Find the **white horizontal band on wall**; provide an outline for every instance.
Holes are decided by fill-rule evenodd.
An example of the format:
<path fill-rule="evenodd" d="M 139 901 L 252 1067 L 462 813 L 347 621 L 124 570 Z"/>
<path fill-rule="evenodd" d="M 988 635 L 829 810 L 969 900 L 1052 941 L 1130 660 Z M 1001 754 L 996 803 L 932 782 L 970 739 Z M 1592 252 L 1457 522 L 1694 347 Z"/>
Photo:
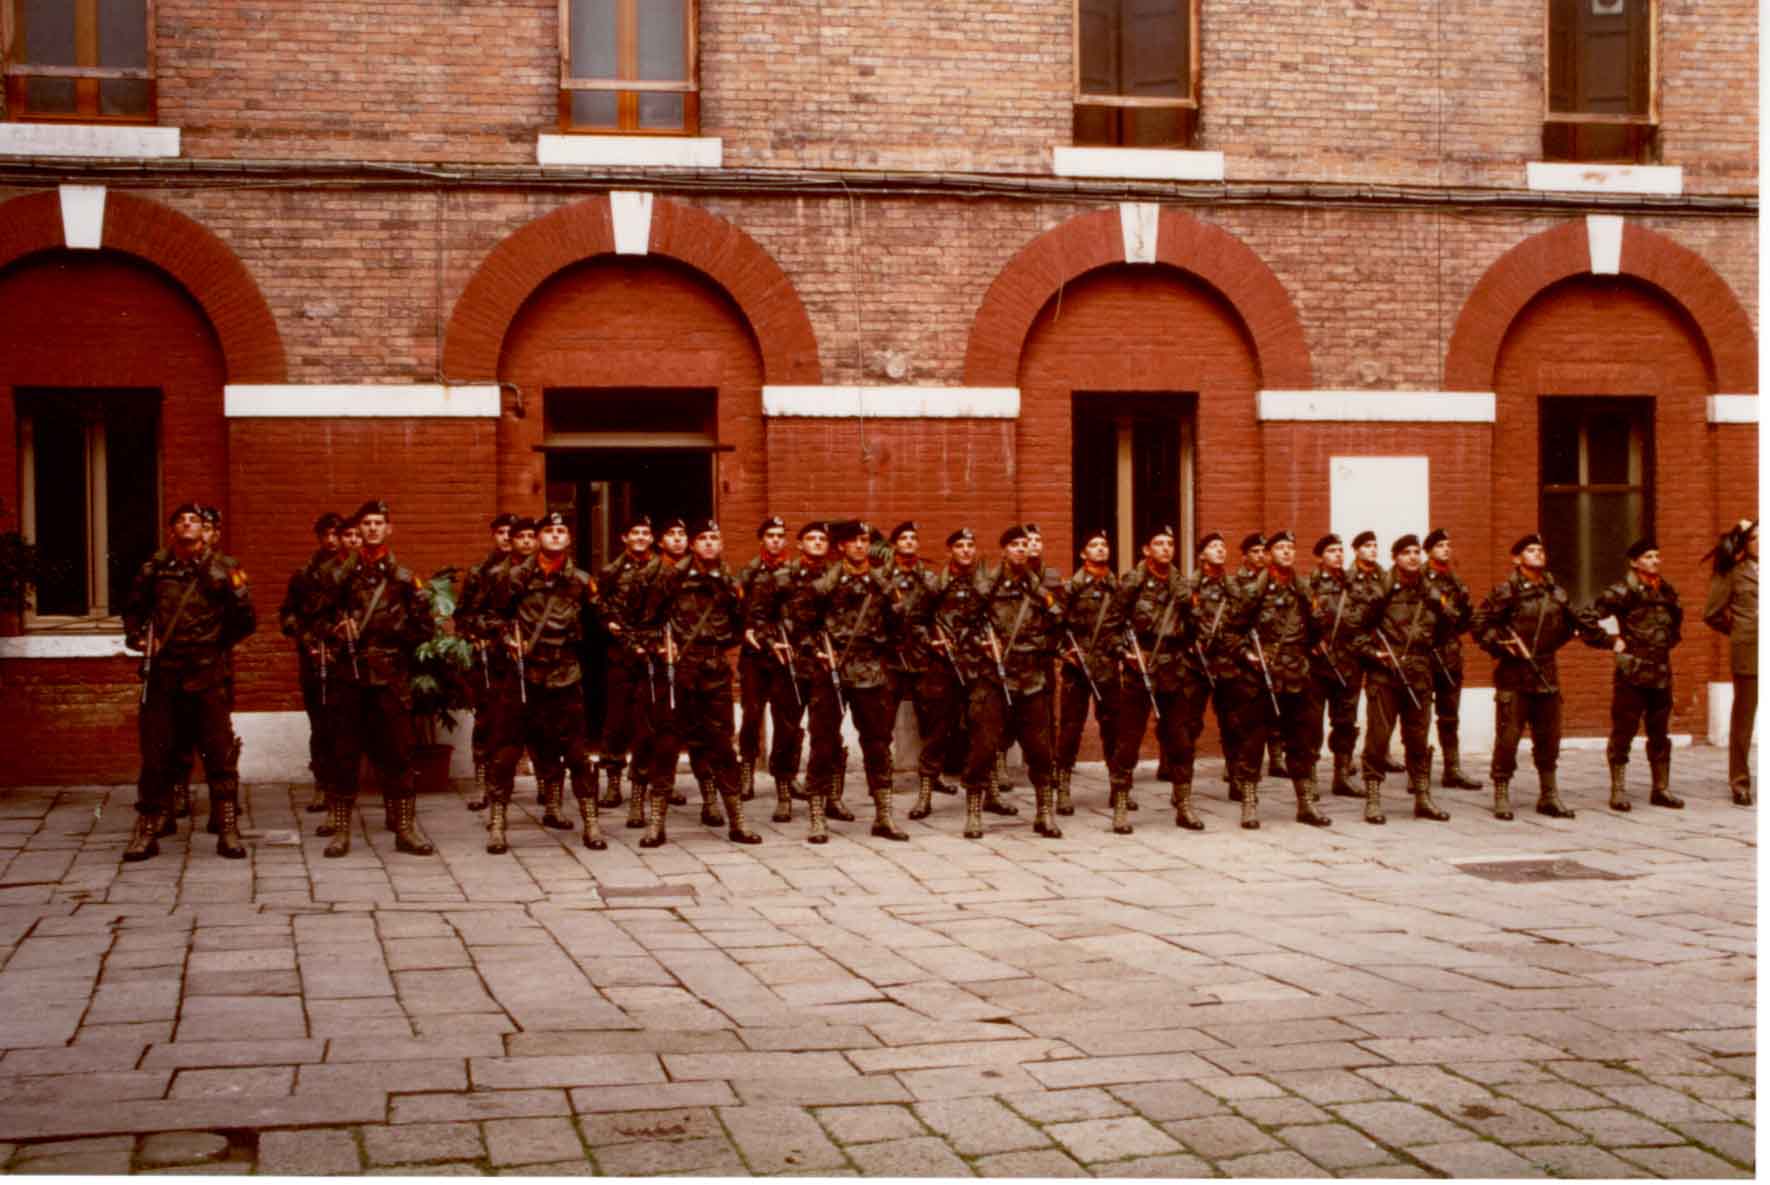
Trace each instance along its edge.
<path fill-rule="evenodd" d="M 1528 162 L 1525 185 L 1532 191 L 1612 193 L 1675 196 L 1682 194 L 1682 167 L 1546 162 Z"/>
<path fill-rule="evenodd" d="M 1052 149 L 1052 171 L 1055 176 L 1104 178 L 1203 181 L 1222 181 L 1225 176 L 1224 153 L 1217 151 L 1135 148 L 1083 147 L 1055 145 Z"/>
<path fill-rule="evenodd" d="M 1759 397 L 1755 394 L 1718 394 L 1707 397 L 1707 418 L 1709 423 L 1727 423 L 1754 424 L 1759 421 Z"/>
<path fill-rule="evenodd" d="M 268 385 L 228 384 L 224 390 L 225 416 L 234 418 L 496 418 L 500 413 L 499 387 L 495 384 L 451 386 L 433 384 L 341 385 Z"/>
<path fill-rule="evenodd" d="M 124 637 L 121 633 L 109 634 L 67 634 L 43 633 L 0 638 L 0 659 L 57 659 L 112 658 L 130 656 L 124 647 Z"/>
<path fill-rule="evenodd" d="M 1310 391 L 1260 391 L 1257 396 L 1257 420 L 1266 421 L 1494 423 L 1495 419 L 1495 398 L 1494 393 L 1421 391 L 1387 392 L 1356 390 L 1318 390 Z"/>
<path fill-rule="evenodd" d="M 0 156 L 19 156 L 149 159 L 177 158 L 181 151 L 181 129 L 176 127 L 90 124 L 0 122 Z"/>
<path fill-rule="evenodd" d="M 621 136 L 540 134 L 537 141 L 537 162 L 543 166 L 720 168 L 722 164 L 722 139 L 716 137 Z"/>
<path fill-rule="evenodd" d="M 1018 388 L 948 387 L 776 386 L 763 386 L 764 415 L 782 417 L 847 418 L 967 418 L 1014 419 L 1019 416 L 1020 396 Z"/>

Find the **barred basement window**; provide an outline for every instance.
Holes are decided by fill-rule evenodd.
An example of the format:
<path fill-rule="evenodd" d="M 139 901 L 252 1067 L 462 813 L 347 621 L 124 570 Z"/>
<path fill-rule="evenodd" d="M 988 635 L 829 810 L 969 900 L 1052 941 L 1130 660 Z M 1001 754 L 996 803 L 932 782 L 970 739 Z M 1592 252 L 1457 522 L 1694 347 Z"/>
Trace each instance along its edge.
<path fill-rule="evenodd" d="M 1540 527 L 1547 548 L 1549 567 L 1576 603 L 1588 604 L 1626 567 L 1625 552 L 1631 542 L 1652 533 L 1653 402 L 1652 398 L 1544 397 L 1540 404 L 1541 486 Z"/>
<path fill-rule="evenodd" d="M 156 117 L 154 0 L 0 0 L 0 44 L 4 49 L 5 99 L 7 118 L 23 120 L 152 123 Z"/>
<path fill-rule="evenodd" d="M 34 612 L 27 623 L 36 628 L 90 624 L 119 614 L 137 569 L 160 544 L 158 391 L 82 391 L 21 389 L 17 393 L 22 531 L 37 546 L 44 570 L 36 590 Z"/>
<path fill-rule="evenodd" d="M 1550 0 L 1548 8 L 1546 111 L 1543 132 L 1544 154 L 1548 160 L 1591 162 L 1647 163 L 1658 159 L 1658 113 L 1656 89 L 1657 0 Z"/>
<path fill-rule="evenodd" d="M 698 133 L 699 107 L 697 24 L 697 0 L 560 0 L 561 62 L 559 113 L 561 131 L 670 135 L 692 135 Z"/>
<path fill-rule="evenodd" d="M 1198 0 L 1075 0 L 1074 142 L 1079 146 L 1188 147 L 1193 142 L 1198 110 Z"/>

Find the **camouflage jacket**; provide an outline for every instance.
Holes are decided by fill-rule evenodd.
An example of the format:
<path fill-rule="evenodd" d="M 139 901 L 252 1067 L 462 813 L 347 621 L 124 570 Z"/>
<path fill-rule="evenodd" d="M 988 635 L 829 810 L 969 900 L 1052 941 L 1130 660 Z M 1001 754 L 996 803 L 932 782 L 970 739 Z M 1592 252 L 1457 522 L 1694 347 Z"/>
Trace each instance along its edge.
<path fill-rule="evenodd" d="M 1228 574 L 1210 575 L 1203 566 L 1190 580 L 1189 606 L 1193 629 L 1184 657 L 1186 671 L 1197 679 L 1216 679 L 1235 676 L 1237 672 L 1233 655 L 1224 645 L 1223 627 L 1233 600 L 1234 587 Z"/>
<path fill-rule="evenodd" d="M 605 566 L 595 579 L 598 592 L 598 620 L 610 636 L 608 654 L 610 662 L 631 666 L 644 664 L 647 648 L 655 641 L 646 637 L 642 620 L 646 589 L 662 573 L 664 561 L 655 553 L 637 558 L 629 550 L 624 552 Z"/>
<path fill-rule="evenodd" d="M 879 569 L 889 585 L 893 602 L 895 631 L 887 661 L 889 669 L 906 673 L 921 673 L 939 659 L 930 646 L 926 609 L 936 582 L 934 567 L 918 559 L 910 566 L 901 565 L 892 556 Z"/>
<path fill-rule="evenodd" d="M 993 571 L 978 574 L 974 582 L 977 597 L 959 635 L 960 661 L 968 682 L 979 678 L 1001 686 L 1003 671 L 1007 677 L 1006 690 L 1012 694 L 1035 694 L 1046 689 L 1052 674 L 1051 657 L 1055 650 L 1054 636 L 1062 615 L 1054 595 L 1045 589 L 1039 570 L 1030 566 L 1015 576 L 1005 565 Z M 1002 664 L 999 670 L 995 655 L 999 648 Z M 992 647 L 989 640 L 992 629 L 996 646 Z"/>
<path fill-rule="evenodd" d="M 552 688 L 569 687 L 582 681 L 579 648 L 596 611 L 596 584 L 590 575 L 567 559 L 551 575 L 541 567 L 539 551 L 520 562 L 503 567 L 484 596 L 485 611 L 482 620 L 497 623 L 500 646 L 510 638 L 521 644 L 523 676 L 528 685 Z"/>
<path fill-rule="evenodd" d="M 316 668 L 319 660 L 316 651 L 324 647 L 328 664 L 335 664 L 340 652 L 338 644 L 329 634 L 328 570 L 342 561 L 344 555 L 319 549 L 314 552 L 307 563 L 291 575 L 278 614 L 282 634 L 296 642 L 298 662 L 303 672 Z"/>
<path fill-rule="evenodd" d="M 827 650 L 833 652 L 842 685 L 858 689 L 879 688 L 887 683 L 886 665 L 892 650 L 897 627 L 892 583 L 879 569 L 871 566 L 860 572 L 853 571 L 845 562 L 839 561 L 828 568 L 816 585 L 822 598 L 822 630 L 827 636 Z"/>
<path fill-rule="evenodd" d="M 726 653 L 741 643 L 745 622 L 745 598 L 740 579 L 718 562 L 711 569 L 703 568 L 692 555 L 670 565 L 647 591 L 644 615 L 650 633 L 666 639 L 675 656 L 673 676 L 666 661 L 657 664 L 679 689 L 710 691 L 729 685 L 733 674 Z"/>
<path fill-rule="evenodd" d="M 1361 671 L 1357 640 L 1365 628 L 1381 586 L 1371 579 L 1354 583 L 1344 570 L 1322 567 L 1313 572 L 1304 583 L 1317 640 L 1312 652 L 1312 668 L 1322 683 L 1338 685 L 1334 670 L 1349 684 Z"/>
<path fill-rule="evenodd" d="M 1179 691 L 1186 663 L 1185 657 L 1193 636 L 1193 606 L 1187 582 L 1177 566 L 1171 566 L 1165 578 L 1152 571 L 1146 561 L 1140 563 L 1119 581 L 1107 623 L 1112 647 L 1124 661 L 1123 685 L 1141 694 L 1142 679 L 1130 641 L 1133 635 L 1143 654 L 1151 685 L 1160 693 Z"/>
<path fill-rule="evenodd" d="M 355 629 L 354 664 L 350 658 L 352 645 L 341 645 L 346 655 L 335 672 L 365 685 L 391 687 L 404 699 L 409 697 L 410 652 L 433 634 L 429 591 L 410 570 L 400 566 L 390 550 L 376 560 L 366 559 L 359 553 L 326 570 L 331 583 L 328 620 L 335 623 L 348 619 Z"/>
<path fill-rule="evenodd" d="M 1463 669 L 1461 635 L 1469 629 L 1475 607 L 1472 592 L 1451 568 L 1440 569 L 1428 561 L 1422 569 L 1429 586 L 1442 605 L 1432 646 L 1433 652 L 1444 671 L 1452 675 L 1460 675 Z"/>
<path fill-rule="evenodd" d="M 979 665 L 974 656 L 966 654 L 958 641 L 970 627 L 983 597 L 978 584 L 982 571 L 978 565 L 964 571 L 956 570 L 950 563 L 930 573 L 928 594 L 918 606 L 918 622 L 938 660 L 969 685 Z M 944 657 L 934 650 L 933 643 L 943 638 L 952 648 Z"/>
<path fill-rule="evenodd" d="M 1615 617 L 1626 649 L 1615 656 L 1616 678 L 1636 687 L 1669 688 L 1672 681 L 1671 650 L 1680 643 L 1683 612 L 1675 588 L 1663 579 L 1650 586 L 1632 571 L 1621 580 L 1604 590 L 1595 601 L 1592 612 L 1597 619 Z"/>
<path fill-rule="evenodd" d="M 1358 648 L 1370 682 L 1398 685 L 1397 663 L 1407 685 L 1418 691 L 1430 690 L 1434 669 L 1431 651 L 1445 610 L 1435 590 L 1422 572 L 1410 581 L 1393 568 L 1385 579 L 1381 597 L 1372 603 L 1366 629 L 1360 634 Z"/>
<path fill-rule="evenodd" d="M 481 640 L 476 633 L 478 625 L 477 613 L 493 579 L 505 562 L 513 557 L 514 553 L 494 550 L 485 559 L 467 569 L 458 593 L 455 614 L 458 632 L 472 640 Z"/>
<path fill-rule="evenodd" d="M 1303 579 L 1292 570 L 1288 580 L 1275 574 L 1280 570 L 1270 567 L 1258 575 L 1232 603 L 1223 623 L 1223 646 L 1239 658 L 1244 668 L 1264 685 L 1269 681 L 1273 692 L 1287 694 L 1307 691 L 1312 686 L 1311 653 L 1317 636 Z"/>
<path fill-rule="evenodd" d="M 226 681 L 230 673 L 229 654 L 233 646 L 256 631 L 257 620 L 245 573 L 229 557 L 205 551 L 183 561 L 170 549 L 160 549 L 137 570 L 123 614 L 126 645 L 133 650 L 144 650 L 151 625 L 157 653 L 151 661 L 154 680 L 174 680 L 173 686 L 186 691 L 202 691 Z"/>
<path fill-rule="evenodd" d="M 1497 659 L 1493 681 L 1496 692 L 1557 692 L 1559 685 L 1555 652 L 1576 638 L 1595 648 L 1609 648 L 1611 641 L 1590 610 L 1575 609 L 1565 592 L 1546 571 L 1540 581 L 1532 581 L 1516 569 L 1509 579 L 1495 587 L 1478 608 L 1471 623 L 1471 633 L 1479 645 Z M 1534 664 L 1505 648 L 1504 643 L 1516 633 L 1534 659 Z"/>
<path fill-rule="evenodd" d="M 1088 675 L 1103 693 L 1117 682 L 1119 645 L 1110 631 L 1119 582 L 1110 569 L 1101 577 L 1092 576 L 1085 567 L 1076 572 L 1057 595 L 1063 616 L 1057 635 L 1063 663 L 1079 675 L 1084 664 L 1076 658 L 1076 647 L 1080 650 Z"/>
<path fill-rule="evenodd" d="M 775 575 L 791 562 L 784 553 L 776 562 L 771 563 L 760 553 L 744 565 L 738 572 L 735 578 L 744 599 L 746 619 L 749 608 Z M 760 653 L 768 653 L 770 639 L 759 632 L 757 636 L 762 648 Z M 746 640 L 743 648 L 748 655 L 758 653 L 757 649 L 750 646 Z"/>
<path fill-rule="evenodd" d="M 792 651 L 795 677 L 804 680 L 827 678 L 829 668 L 819 659 L 826 593 L 819 586 L 830 570 L 830 564 L 809 564 L 802 556 L 775 569 L 768 579 L 758 581 L 745 609 L 745 627 L 772 646 L 784 631 Z"/>

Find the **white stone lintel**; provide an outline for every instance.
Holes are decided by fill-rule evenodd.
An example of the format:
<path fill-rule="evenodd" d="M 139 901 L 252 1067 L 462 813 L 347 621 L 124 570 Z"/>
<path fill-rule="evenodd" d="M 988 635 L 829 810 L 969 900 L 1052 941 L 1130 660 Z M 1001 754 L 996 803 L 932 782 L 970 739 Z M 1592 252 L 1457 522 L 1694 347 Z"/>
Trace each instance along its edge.
<path fill-rule="evenodd" d="M 537 143 L 537 161 L 541 166 L 722 168 L 722 139 L 717 137 L 631 136 L 609 136 L 589 134 L 540 134 Z"/>
<path fill-rule="evenodd" d="M 1393 422 L 1493 423 L 1495 419 L 1495 394 L 1478 392 L 1331 390 L 1261 391 L 1257 394 L 1257 418 L 1262 421 Z"/>
<path fill-rule="evenodd" d="M 1223 152 L 1172 149 L 1053 146 L 1053 173 L 1058 176 L 1075 177 L 1195 181 L 1222 181 L 1226 175 Z"/>
<path fill-rule="evenodd" d="M 435 384 L 335 385 L 278 384 L 274 385 L 228 384 L 224 390 L 225 415 L 230 418 L 496 418 L 500 413 L 500 390 L 496 383 L 477 385 L 447 386 Z"/>
<path fill-rule="evenodd" d="M 782 417 L 845 418 L 965 418 L 1014 419 L 1019 416 L 1020 396 L 1018 388 L 950 387 L 774 386 L 763 387 L 763 414 Z"/>
<path fill-rule="evenodd" d="M 102 186 L 64 184 L 59 187 L 59 197 L 66 245 L 73 249 L 100 249 L 102 243 L 106 188 Z"/>
<path fill-rule="evenodd" d="M 1618 275 L 1620 271 L 1624 218 L 1614 215 L 1594 215 L 1586 216 L 1591 273 L 1598 275 Z"/>
<path fill-rule="evenodd" d="M 0 122 L 0 156 L 152 159 L 177 158 L 181 151 L 181 129 L 172 127 L 129 125 L 10 122 Z"/>
<path fill-rule="evenodd" d="M 124 635 L 120 633 L 37 633 L 0 638 L 0 659 L 105 659 L 130 656 L 124 646 Z"/>
<path fill-rule="evenodd" d="M 1677 196 L 1683 192 L 1682 166 L 1657 166 L 1548 162 L 1528 162 L 1526 184 L 1531 191 L 1575 192 Z"/>
<path fill-rule="evenodd" d="M 616 254 L 643 255 L 648 253 L 653 204 L 653 194 L 649 192 L 616 190 L 609 193 Z"/>
<path fill-rule="evenodd" d="M 1126 263 L 1154 263 L 1157 259 L 1160 206 L 1154 203 L 1140 203 L 1124 202 L 1119 207 Z"/>
<path fill-rule="evenodd" d="M 1755 394 L 1717 394 L 1707 397 L 1707 420 L 1711 423 L 1755 424 L 1759 422 L 1759 397 Z"/>

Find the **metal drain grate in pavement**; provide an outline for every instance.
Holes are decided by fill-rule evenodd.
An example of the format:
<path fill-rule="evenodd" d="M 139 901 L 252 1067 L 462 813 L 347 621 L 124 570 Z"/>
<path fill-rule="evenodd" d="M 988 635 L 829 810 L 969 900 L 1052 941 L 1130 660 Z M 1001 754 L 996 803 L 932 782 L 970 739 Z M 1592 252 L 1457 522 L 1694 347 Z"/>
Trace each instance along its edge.
<path fill-rule="evenodd" d="M 1637 879 L 1632 875 L 1615 873 L 1585 865 L 1570 859 L 1523 859 L 1499 861 L 1458 863 L 1454 866 L 1461 872 L 1484 879 L 1506 883 L 1535 883 L 1564 880 L 1618 880 Z"/>

